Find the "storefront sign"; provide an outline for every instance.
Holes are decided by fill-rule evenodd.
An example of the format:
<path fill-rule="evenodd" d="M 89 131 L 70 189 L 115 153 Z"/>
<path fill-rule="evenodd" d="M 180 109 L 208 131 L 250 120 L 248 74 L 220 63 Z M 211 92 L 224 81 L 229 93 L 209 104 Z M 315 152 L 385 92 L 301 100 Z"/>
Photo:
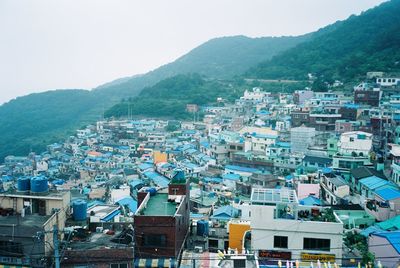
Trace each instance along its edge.
<path fill-rule="evenodd" d="M 333 254 L 323 254 L 305 253 L 301 253 L 301 260 L 306 261 L 315 261 L 319 260 L 322 262 L 335 262 L 335 255 Z"/>
<path fill-rule="evenodd" d="M 258 254 L 259 258 L 268 258 L 275 259 L 290 260 L 291 258 L 291 252 L 276 251 L 268 250 L 259 250 Z"/>

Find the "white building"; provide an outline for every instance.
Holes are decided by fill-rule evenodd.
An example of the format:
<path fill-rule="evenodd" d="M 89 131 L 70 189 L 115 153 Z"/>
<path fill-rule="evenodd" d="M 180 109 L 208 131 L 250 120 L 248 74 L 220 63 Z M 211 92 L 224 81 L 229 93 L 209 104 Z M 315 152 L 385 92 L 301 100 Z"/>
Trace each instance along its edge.
<path fill-rule="evenodd" d="M 263 91 L 262 92 L 262 88 L 256 87 L 254 87 L 251 91 L 249 90 L 245 90 L 244 94 L 242 98 L 242 99 L 247 100 L 255 101 L 258 102 L 262 102 L 265 97 L 266 97 L 267 93 Z"/>
<path fill-rule="evenodd" d="M 316 135 L 316 133 L 315 128 L 300 126 L 301 127 L 292 128 L 291 131 L 291 137 L 290 135 L 291 143 L 291 151 L 294 152 L 301 153 L 305 154 L 309 145 L 313 144 L 313 141 Z"/>
<path fill-rule="evenodd" d="M 361 155 L 368 156 L 372 148 L 372 134 L 360 131 L 353 131 L 355 132 L 350 132 L 342 133 L 340 137 L 340 139 L 338 143 L 338 152 L 341 154 L 347 155 L 348 154 L 352 154 L 356 153 L 358 155 L 363 154 Z"/>
<path fill-rule="evenodd" d="M 381 86 L 387 87 L 394 86 L 395 86 L 399 85 L 400 81 L 400 78 L 396 78 L 390 77 L 392 78 L 387 77 L 383 77 L 381 78 L 377 78 L 375 82 Z"/>
<path fill-rule="evenodd" d="M 348 183 L 338 176 L 332 175 L 330 176 L 326 175 L 322 175 L 321 178 L 320 182 L 322 190 L 321 198 L 325 201 L 325 203 L 332 205 L 336 205 L 341 203 L 341 199 L 342 199 L 349 196 L 350 194 L 350 188 L 348 184 Z"/>
<path fill-rule="evenodd" d="M 300 205 L 294 190 L 280 189 L 265 189 L 253 188 L 251 198 L 251 243 L 252 247 L 258 254 L 258 256 L 262 256 L 266 253 L 275 254 L 285 252 L 284 256 L 303 262 L 313 261 L 315 263 L 317 259 L 324 261 L 336 262 L 341 263 L 342 253 L 342 247 L 343 223 L 332 210 L 319 207 L 310 207 Z"/>
<path fill-rule="evenodd" d="M 337 170 L 347 173 L 352 169 L 359 168 L 357 167 L 371 165 L 369 154 L 372 148 L 372 134 L 360 131 L 355 131 L 351 132 L 342 133 L 340 139 L 337 144 L 338 152 L 333 157 L 332 167 Z M 343 174 L 346 176 L 348 174 Z"/>

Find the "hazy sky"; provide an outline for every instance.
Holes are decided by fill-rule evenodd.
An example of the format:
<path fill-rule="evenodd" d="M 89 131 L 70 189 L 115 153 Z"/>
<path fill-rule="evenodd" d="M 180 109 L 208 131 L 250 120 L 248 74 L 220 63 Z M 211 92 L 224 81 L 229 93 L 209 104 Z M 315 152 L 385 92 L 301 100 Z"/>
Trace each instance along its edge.
<path fill-rule="evenodd" d="M 0 0 L 0 103 L 28 93 L 63 88 L 82 88 L 89 89 L 117 78 L 146 72 L 166 63 L 170 62 L 204 42 L 215 37 L 237 35 L 245 35 L 253 37 L 266 36 L 297 35 L 313 31 L 339 20 L 345 19 L 352 14 L 357 14 L 384 1 L 380 0 L 199 0 L 37 0 Z"/>

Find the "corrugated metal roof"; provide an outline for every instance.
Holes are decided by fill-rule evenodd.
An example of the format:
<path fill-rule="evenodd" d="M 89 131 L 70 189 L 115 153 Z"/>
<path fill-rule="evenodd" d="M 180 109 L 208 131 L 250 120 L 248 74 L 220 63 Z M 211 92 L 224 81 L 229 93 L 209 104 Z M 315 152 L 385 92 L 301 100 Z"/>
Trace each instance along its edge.
<path fill-rule="evenodd" d="M 380 189 L 376 191 L 376 193 L 377 195 L 385 200 L 391 200 L 395 199 L 400 198 L 400 190 L 391 188 L 383 188 L 385 189 Z"/>

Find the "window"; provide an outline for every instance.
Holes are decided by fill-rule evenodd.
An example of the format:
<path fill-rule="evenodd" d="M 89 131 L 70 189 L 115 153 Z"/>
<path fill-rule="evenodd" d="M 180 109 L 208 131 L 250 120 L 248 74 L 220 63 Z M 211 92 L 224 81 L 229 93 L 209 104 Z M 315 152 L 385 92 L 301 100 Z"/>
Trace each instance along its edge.
<path fill-rule="evenodd" d="M 330 239 L 324 239 L 308 238 L 304 238 L 303 243 L 303 248 L 306 250 L 315 250 L 326 251 L 330 251 Z"/>
<path fill-rule="evenodd" d="M 110 268 L 128 268 L 128 264 L 126 263 L 122 263 L 118 264 L 110 264 Z"/>
<path fill-rule="evenodd" d="M 151 235 L 144 235 L 143 238 L 143 246 L 166 246 L 166 235 L 163 235 L 153 234 Z"/>
<path fill-rule="evenodd" d="M 277 248 L 288 248 L 288 237 L 286 236 L 274 236 L 274 247 Z"/>

